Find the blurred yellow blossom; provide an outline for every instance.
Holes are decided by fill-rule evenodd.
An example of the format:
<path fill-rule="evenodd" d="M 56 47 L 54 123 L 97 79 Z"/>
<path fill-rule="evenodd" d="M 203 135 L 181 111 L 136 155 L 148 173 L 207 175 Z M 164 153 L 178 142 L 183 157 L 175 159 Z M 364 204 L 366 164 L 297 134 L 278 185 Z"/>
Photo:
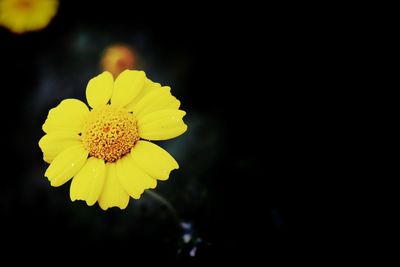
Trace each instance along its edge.
<path fill-rule="evenodd" d="M 30 31 L 40 30 L 46 27 L 57 12 L 58 7 L 59 3 L 57 0 L 0 0 L 0 25 L 1 25 L 7 28 L 12 32 L 20 34 L 25 32 Z"/>

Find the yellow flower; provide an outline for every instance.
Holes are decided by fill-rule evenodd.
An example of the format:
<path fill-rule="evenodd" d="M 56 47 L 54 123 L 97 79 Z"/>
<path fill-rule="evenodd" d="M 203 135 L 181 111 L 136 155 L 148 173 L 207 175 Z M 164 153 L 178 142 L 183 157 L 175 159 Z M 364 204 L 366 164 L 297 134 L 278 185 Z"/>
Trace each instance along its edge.
<path fill-rule="evenodd" d="M 87 102 L 92 109 L 90 111 L 86 104 L 76 99 L 65 99 L 56 107 L 50 110 L 42 130 L 47 134 L 38 142 L 43 154 L 44 160 L 50 164 L 45 174 L 52 186 L 57 187 L 62 185 L 73 177 L 70 189 L 71 200 L 85 200 L 89 206 L 94 205 L 97 201 L 103 210 L 113 207 L 127 208 L 130 196 L 138 200 L 145 189 L 156 188 L 157 180 L 167 180 L 171 171 L 180 167 L 170 154 L 160 147 L 146 140 L 167 140 L 182 134 L 188 129 L 182 119 L 186 112 L 179 110 L 180 101 L 170 94 L 170 87 L 161 85 L 148 79 L 143 71 L 125 70 L 114 80 L 110 72 L 105 72 L 91 79 L 87 84 L 86 93 Z"/>
<path fill-rule="evenodd" d="M 29 31 L 40 30 L 47 26 L 56 13 L 58 8 L 58 0 L 0 0 L 0 25 L 1 25 L 16 33 L 23 33 Z"/>

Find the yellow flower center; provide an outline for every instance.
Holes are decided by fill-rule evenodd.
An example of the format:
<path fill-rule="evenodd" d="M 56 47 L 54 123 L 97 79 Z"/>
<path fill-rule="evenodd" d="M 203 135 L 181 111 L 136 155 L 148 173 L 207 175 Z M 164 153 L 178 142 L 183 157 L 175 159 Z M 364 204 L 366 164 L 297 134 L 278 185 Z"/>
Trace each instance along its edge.
<path fill-rule="evenodd" d="M 82 141 L 85 148 L 89 151 L 89 155 L 106 161 L 107 162 L 114 162 L 130 152 L 132 148 L 139 139 L 136 119 L 134 115 L 123 108 L 118 108 L 108 105 L 101 108 L 97 108 L 92 110 L 82 132 Z"/>

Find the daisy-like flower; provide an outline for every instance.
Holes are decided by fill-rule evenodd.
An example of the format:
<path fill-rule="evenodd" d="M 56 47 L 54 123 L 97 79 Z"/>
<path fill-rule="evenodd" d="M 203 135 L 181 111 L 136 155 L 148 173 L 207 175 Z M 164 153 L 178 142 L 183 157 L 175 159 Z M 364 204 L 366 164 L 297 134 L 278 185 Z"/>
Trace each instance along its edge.
<path fill-rule="evenodd" d="M 113 77 L 109 72 L 105 72 L 91 79 L 87 85 L 86 92 L 87 101 L 91 109 L 84 103 L 76 99 L 65 99 L 56 107 L 50 110 L 42 130 L 47 134 L 38 142 L 43 154 L 44 160 L 50 164 L 45 173 L 52 186 L 57 187 L 63 185 L 73 177 L 70 189 L 71 200 L 84 200 L 90 206 L 98 202 L 103 211 L 111 207 L 127 208 L 130 196 L 135 199 L 139 199 L 144 190 L 156 188 L 157 180 L 167 180 L 172 169 L 179 169 L 178 165 L 174 158 L 162 148 L 146 140 L 166 140 L 179 136 L 188 129 L 182 119 L 186 113 L 179 109 L 181 103 L 170 92 L 170 87 L 161 85 L 148 79 L 143 71 L 124 70 L 114 81 Z"/>
<path fill-rule="evenodd" d="M 0 0 L 0 25 L 4 26 L 13 32 L 20 34 L 29 31 L 33 31 L 42 29 L 46 27 L 49 23 L 56 13 L 58 8 L 58 0 Z"/>

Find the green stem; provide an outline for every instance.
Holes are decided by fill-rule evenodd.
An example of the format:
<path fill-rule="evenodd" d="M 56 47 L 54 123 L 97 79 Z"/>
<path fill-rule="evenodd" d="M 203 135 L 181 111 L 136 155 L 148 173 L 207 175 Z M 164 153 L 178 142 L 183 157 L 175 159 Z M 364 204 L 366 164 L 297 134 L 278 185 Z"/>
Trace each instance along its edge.
<path fill-rule="evenodd" d="M 159 194 L 152 190 L 145 190 L 145 193 L 154 199 L 158 201 L 168 209 L 168 210 L 179 225 L 180 225 L 180 220 L 178 215 L 176 211 L 170 202 L 165 198 Z"/>

